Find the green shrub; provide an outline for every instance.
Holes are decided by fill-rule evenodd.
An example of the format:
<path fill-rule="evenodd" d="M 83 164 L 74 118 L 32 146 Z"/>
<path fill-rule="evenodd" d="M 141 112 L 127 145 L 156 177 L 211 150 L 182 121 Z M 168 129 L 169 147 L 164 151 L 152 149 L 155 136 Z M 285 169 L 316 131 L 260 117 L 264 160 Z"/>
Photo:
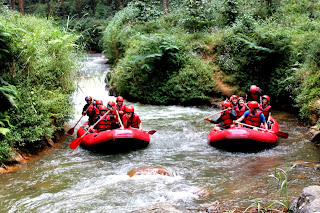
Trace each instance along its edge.
<path fill-rule="evenodd" d="M 221 44 L 217 46 L 217 50 L 219 53 L 219 64 L 223 71 L 230 75 L 234 75 L 237 82 L 235 82 L 244 88 L 248 88 L 252 84 L 257 84 L 262 88 L 265 93 L 269 93 L 269 95 L 278 95 L 285 92 L 285 86 L 279 88 L 282 77 L 286 77 L 285 72 L 288 65 L 290 54 L 290 46 L 291 38 L 280 31 L 275 31 L 264 26 L 257 27 L 255 20 L 249 16 L 244 16 L 238 20 L 231 30 L 226 35 Z"/>
<path fill-rule="evenodd" d="M 108 25 L 104 32 L 103 39 L 103 44 L 104 52 L 107 56 L 109 60 L 110 63 L 114 63 L 122 57 L 125 50 L 126 44 L 127 41 L 122 38 L 122 34 L 120 34 L 124 31 L 128 31 L 130 30 L 126 29 L 131 27 L 131 23 L 134 19 L 138 10 L 132 6 L 128 6 L 119 12 L 112 18 L 108 24 Z"/>
<path fill-rule="evenodd" d="M 185 51 L 179 42 L 175 37 L 167 35 L 159 35 L 155 34 L 148 37 L 144 36 L 135 37 L 126 53 L 124 58 L 119 61 L 114 71 L 113 82 L 118 92 L 127 98 L 132 99 L 146 103 L 161 104 L 185 104 L 198 103 L 208 101 L 208 95 L 211 91 L 212 85 L 211 80 L 211 73 L 209 67 L 202 64 L 199 59 L 192 59 L 190 55 L 185 54 Z"/>
<path fill-rule="evenodd" d="M 42 147 L 44 137 L 52 137 L 53 132 L 63 128 L 63 123 L 70 118 L 71 104 L 70 96 L 74 90 L 73 74 L 76 67 L 77 59 L 73 53 L 76 49 L 75 42 L 77 38 L 74 34 L 63 32 L 50 21 L 30 16 L 21 16 L 15 13 L 6 13 L 4 17 L 0 17 L 0 25 L 5 33 L 10 36 L 10 42 L 6 48 L 10 50 L 10 57 L 2 57 L 7 60 L 0 62 L 5 66 L 1 68 L 2 75 L 0 88 L 2 92 L 0 96 L 1 103 L 11 103 L 5 108 L 1 106 L 0 119 L 7 118 L 6 127 L 10 129 L 10 133 L 1 136 L 0 151 L 0 163 L 9 158 L 11 148 L 25 146 L 32 149 Z"/>

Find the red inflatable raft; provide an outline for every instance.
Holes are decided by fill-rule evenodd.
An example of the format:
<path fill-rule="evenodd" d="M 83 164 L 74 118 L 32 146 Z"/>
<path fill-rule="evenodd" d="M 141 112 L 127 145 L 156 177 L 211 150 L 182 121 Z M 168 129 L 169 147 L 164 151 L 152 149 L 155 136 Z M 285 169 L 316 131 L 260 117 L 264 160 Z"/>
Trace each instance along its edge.
<path fill-rule="evenodd" d="M 211 146 L 228 151 L 235 152 L 255 152 L 259 151 L 273 147 L 277 144 L 278 140 L 278 136 L 272 132 L 258 131 L 254 130 L 250 128 L 231 128 L 220 131 L 216 131 L 212 130 L 208 136 L 208 142 Z M 273 123 L 270 130 L 274 132 L 279 132 L 279 127 L 278 122 L 271 116 L 271 120 Z"/>
<path fill-rule="evenodd" d="M 150 135 L 145 131 L 141 131 L 137 129 L 131 128 L 126 129 L 119 129 L 109 130 L 98 133 L 96 132 L 85 135 L 82 139 L 80 145 L 84 148 L 89 150 L 93 150 L 101 152 L 111 152 L 109 153 L 115 152 L 133 150 L 145 148 L 149 145 L 150 139 Z M 86 133 L 85 126 L 81 126 L 77 132 L 77 136 L 80 137 Z M 88 123 L 84 124 L 85 125 Z"/>

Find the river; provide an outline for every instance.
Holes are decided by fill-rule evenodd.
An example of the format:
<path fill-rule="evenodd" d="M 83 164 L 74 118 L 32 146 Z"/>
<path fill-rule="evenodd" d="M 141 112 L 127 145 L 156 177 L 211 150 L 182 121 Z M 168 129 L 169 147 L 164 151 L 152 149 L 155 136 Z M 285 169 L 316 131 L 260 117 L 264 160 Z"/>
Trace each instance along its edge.
<path fill-rule="evenodd" d="M 115 213 L 136 210 L 160 202 L 170 203 L 187 212 L 196 211 L 218 203 L 230 209 L 238 207 L 247 207 L 254 202 L 256 197 L 263 204 L 269 204 L 276 199 L 281 201 L 276 183 L 269 175 L 273 174 L 276 168 L 285 169 L 292 166 L 294 162 L 301 162 L 289 174 L 289 196 L 290 200 L 299 194 L 305 186 L 319 183 L 320 177 L 318 167 L 320 150 L 308 141 L 307 129 L 299 124 L 296 115 L 281 111 L 273 111 L 273 116 L 278 120 L 281 130 L 289 133 L 289 139 L 279 139 L 279 145 L 271 149 L 256 153 L 231 153 L 213 148 L 207 144 L 207 136 L 213 125 L 202 120 L 194 125 L 194 121 L 218 111 L 219 110 L 207 107 L 158 106 L 135 103 L 131 103 L 125 100 L 125 104 L 134 106 L 142 121 L 145 130 L 158 130 L 155 134 L 151 136 L 151 143 L 146 149 L 119 154 L 107 155 L 90 152 L 79 147 L 73 151 L 67 146 L 76 137 L 66 137 L 57 148 L 51 150 L 34 162 L 22 165 L 20 169 L 14 172 L 0 176 L 0 212 L 108 212 Z M 107 64 L 101 64 L 105 59 L 98 54 L 92 54 L 83 62 L 84 66 L 79 83 L 79 90 L 73 96 L 75 107 L 75 117 L 66 126 L 66 130 L 72 127 L 80 117 L 82 108 L 85 104 L 84 97 L 90 95 L 97 99 L 101 99 L 105 103 L 110 100 L 115 101 L 115 97 L 109 95 L 105 89 L 104 78 L 109 68 Z M 142 175 L 130 177 L 126 174 L 132 169 L 147 166 L 160 166 L 167 170 L 173 176 L 153 175 Z M 206 192 L 200 195 L 199 191 Z"/>

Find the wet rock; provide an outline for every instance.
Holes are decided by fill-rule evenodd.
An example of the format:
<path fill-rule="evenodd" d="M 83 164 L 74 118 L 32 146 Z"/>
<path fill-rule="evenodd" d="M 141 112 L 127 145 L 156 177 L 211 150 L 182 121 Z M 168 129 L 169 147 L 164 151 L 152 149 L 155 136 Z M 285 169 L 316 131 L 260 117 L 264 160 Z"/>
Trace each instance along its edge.
<path fill-rule="evenodd" d="M 201 198 L 209 197 L 213 195 L 213 193 L 210 189 L 206 188 L 194 188 L 196 189 L 191 189 L 190 192 L 196 195 Z"/>
<path fill-rule="evenodd" d="M 164 168 L 157 166 L 144 166 L 146 167 L 135 168 L 129 171 L 127 174 L 131 177 L 135 175 L 158 175 L 156 174 L 167 176 L 172 176 L 171 174 L 167 172 Z"/>
<path fill-rule="evenodd" d="M 171 204 L 167 203 L 160 203 L 153 205 L 146 208 L 139 210 L 133 211 L 130 213 L 181 213 L 183 212 L 179 210 L 172 206 Z"/>
<path fill-rule="evenodd" d="M 314 186 L 309 186 L 303 189 L 303 191 L 298 198 L 295 199 L 290 205 L 290 213 L 316 213 L 320 212 L 320 186 L 316 185 L 312 185 Z"/>
<path fill-rule="evenodd" d="M 310 141 L 319 146 L 320 146 L 320 129 L 319 129 L 320 127 L 318 126 L 314 126 L 310 128 L 309 133 L 311 137 Z"/>

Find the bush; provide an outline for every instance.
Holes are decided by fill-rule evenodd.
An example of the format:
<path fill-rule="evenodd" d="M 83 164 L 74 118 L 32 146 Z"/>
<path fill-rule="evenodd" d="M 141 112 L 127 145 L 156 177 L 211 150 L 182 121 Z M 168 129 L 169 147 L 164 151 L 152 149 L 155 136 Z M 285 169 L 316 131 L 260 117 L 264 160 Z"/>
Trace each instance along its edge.
<path fill-rule="evenodd" d="M 279 82 L 283 80 L 282 77 L 286 77 L 285 72 L 290 60 L 290 46 L 291 38 L 280 31 L 269 29 L 265 26 L 261 25 L 258 27 L 254 19 L 250 16 L 244 16 L 240 18 L 226 35 L 222 43 L 216 48 L 219 53 L 219 59 L 218 61 L 221 69 L 230 75 L 234 75 L 236 82 L 234 83 L 238 84 L 244 88 L 248 88 L 252 84 L 259 85 L 263 90 L 266 93 L 277 96 L 286 92 L 284 85 L 281 89 Z"/>
<path fill-rule="evenodd" d="M 212 85 L 211 80 L 211 73 L 209 67 L 201 64 L 200 60 L 192 59 L 189 55 L 185 54 L 185 51 L 179 42 L 176 38 L 168 35 L 159 35 L 155 34 L 148 37 L 144 36 L 135 37 L 126 53 L 124 58 L 119 61 L 114 71 L 113 82 L 118 92 L 128 99 L 132 99 L 146 103 L 161 104 L 192 104 L 208 101 L 208 95 L 211 91 Z M 199 84 L 203 85 L 199 88 Z"/>
<path fill-rule="evenodd" d="M 5 127 L 10 129 L 10 133 L 1 136 L 0 151 L 0 163 L 9 158 L 11 147 L 18 147 L 25 146 L 32 149 L 42 147 L 44 137 L 52 137 L 53 132 L 63 128 L 63 123 L 70 118 L 71 104 L 70 96 L 74 90 L 73 73 L 76 68 L 77 59 L 73 53 L 76 49 L 75 41 L 77 37 L 69 33 L 63 32 L 54 26 L 52 22 L 39 18 L 28 16 L 21 17 L 20 14 L 12 13 L 6 13 L 4 17 L 0 17 L 0 25 L 7 35 L 11 35 L 9 46 L 5 47 L 10 50 L 10 57 L 6 57 L 6 61 L 2 61 L 2 79 L 0 88 L 6 87 L 6 91 L 0 97 L 2 103 L 10 103 L 7 108 L 1 108 L 0 114 L 9 116 L 8 122 Z"/>

